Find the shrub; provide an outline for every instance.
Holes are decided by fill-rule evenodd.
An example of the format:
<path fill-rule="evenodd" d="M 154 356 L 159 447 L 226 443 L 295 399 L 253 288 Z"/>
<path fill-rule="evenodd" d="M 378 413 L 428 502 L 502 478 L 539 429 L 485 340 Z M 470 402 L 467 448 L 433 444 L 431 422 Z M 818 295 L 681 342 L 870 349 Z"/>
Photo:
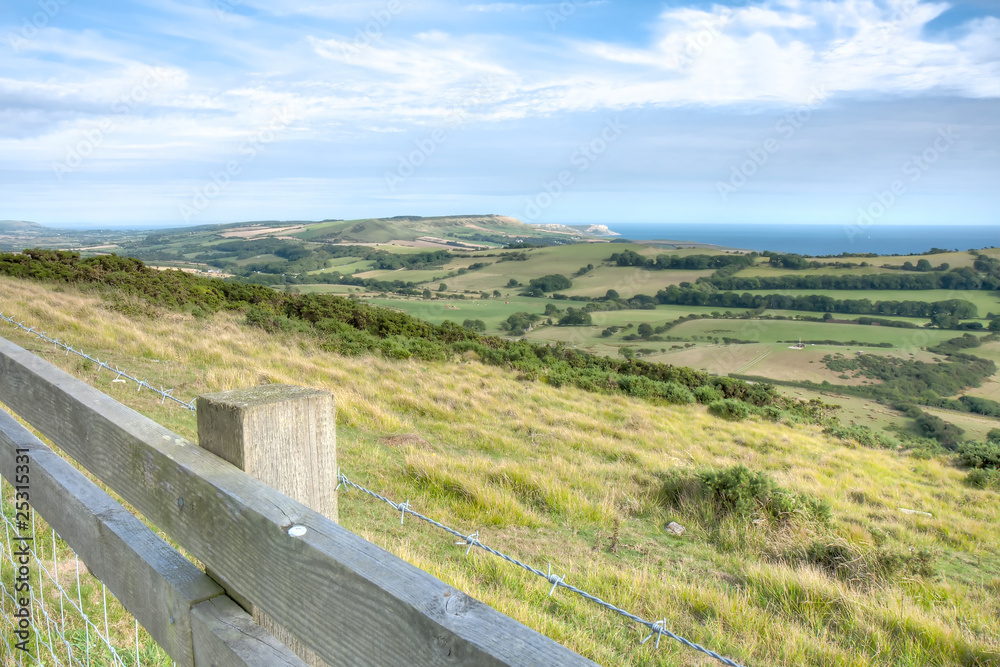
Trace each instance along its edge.
<path fill-rule="evenodd" d="M 959 457 L 959 462 L 964 466 L 979 469 L 996 469 L 1000 468 L 1000 443 L 994 442 L 967 442 L 960 445 L 958 449 Z"/>
<path fill-rule="evenodd" d="M 661 490 L 661 497 L 669 505 L 677 507 L 686 499 L 693 498 L 709 504 L 716 519 L 720 520 L 728 516 L 735 516 L 748 520 L 760 514 L 774 522 L 787 522 L 796 517 L 825 523 L 829 521 L 831 514 L 830 505 L 818 499 L 781 488 L 769 475 L 751 470 L 742 464 L 723 469 L 705 469 L 687 474 L 673 474 L 668 476 Z"/>
<path fill-rule="evenodd" d="M 982 469 L 977 468 L 970 470 L 965 481 L 968 486 L 979 489 L 986 489 L 991 488 L 1000 491 L 1000 471 L 993 469 Z"/>
<path fill-rule="evenodd" d="M 694 388 L 694 395 L 698 402 L 705 404 L 709 404 L 720 400 L 724 397 L 720 391 L 709 385 L 705 385 Z"/>
<path fill-rule="evenodd" d="M 708 405 L 708 411 L 713 415 L 722 418 L 734 421 L 739 421 L 747 418 L 751 413 L 750 406 L 745 402 L 735 399 L 725 399 L 714 401 Z"/>

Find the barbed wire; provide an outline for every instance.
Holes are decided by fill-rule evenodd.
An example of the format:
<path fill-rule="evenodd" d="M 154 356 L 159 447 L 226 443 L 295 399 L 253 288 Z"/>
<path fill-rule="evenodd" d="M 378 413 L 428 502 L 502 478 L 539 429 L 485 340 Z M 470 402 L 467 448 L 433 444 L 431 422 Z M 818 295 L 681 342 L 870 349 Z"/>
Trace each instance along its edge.
<path fill-rule="evenodd" d="M 85 353 L 57 339 L 52 338 L 33 327 L 24 326 L 25 324 L 5 315 L 0 310 L 0 319 L 8 322 L 16 327 L 45 341 L 51 343 L 56 347 L 64 349 L 68 356 L 70 352 L 96 364 L 99 369 L 105 369 L 116 374 L 116 380 L 126 379 L 135 382 L 138 386 L 138 392 L 144 388 L 161 396 L 161 405 L 169 400 L 186 408 L 192 412 L 196 412 L 195 399 L 186 402 L 171 395 L 172 389 L 157 388 L 145 381 L 128 374 L 124 369 L 120 369 Z"/>
<path fill-rule="evenodd" d="M 387 504 L 400 513 L 401 525 L 406 515 L 410 515 L 442 530 L 460 539 L 455 545 L 467 546 L 466 555 L 470 553 L 473 547 L 477 547 L 485 551 L 544 579 L 552 585 L 549 596 L 553 594 L 557 588 L 564 588 L 606 609 L 648 628 L 651 632 L 639 643 L 644 644 L 655 635 L 657 648 L 661 638 L 666 636 L 707 655 L 730 667 L 745 667 L 730 659 L 673 633 L 666 629 L 666 619 L 650 621 L 605 601 L 598 597 L 565 582 L 565 576 L 552 573 L 550 563 L 547 573 L 484 544 L 479 540 L 478 531 L 469 534 L 465 534 L 413 510 L 409 501 L 397 503 L 348 479 L 338 467 L 336 491 L 342 486 L 355 489 Z"/>
<path fill-rule="evenodd" d="M 455 545 L 467 546 L 466 555 L 470 553 L 473 547 L 477 547 L 514 565 L 543 578 L 552 585 L 549 596 L 558 588 L 563 588 L 583 598 L 649 629 L 650 633 L 639 643 L 644 644 L 655 635 L 657 648 L 662 637 L 666 636 L 709 656 L 730 667 L 745 667 L 728 658 L 666 630 L 666 619 L 650 621 L 631 613 L 581 589 L 566 583 L 565 576 L 552 573 L 550 564 L 546 573 L 483 543 L 478 538 L 478 531 L 469 534 L 465 534 L 413 510 L 409 502 L 397 503 L 350 480 L 338 469 L 336 490 L 343 486 L 353 488 L 387 504 L 400 513 L 401 525 L 407 513 L 460 539 Z M 56 346 L 90 361 L 107 370 L 116 374 L 116 380 L 124 378 L 139 384 L 139 390 L 145 388 L 161 396 L 161 405 L 168 399 L 196 413 L 195 400 L 185 402 L 171 395 L 172 390 L 158 389 L 145 381 L 130 375 L 116 366 L 112 366 L 38 330 L 0 312 L 0 318 L 22 330 Z M 64 593 L 60 586 L 59 593 Z"/>

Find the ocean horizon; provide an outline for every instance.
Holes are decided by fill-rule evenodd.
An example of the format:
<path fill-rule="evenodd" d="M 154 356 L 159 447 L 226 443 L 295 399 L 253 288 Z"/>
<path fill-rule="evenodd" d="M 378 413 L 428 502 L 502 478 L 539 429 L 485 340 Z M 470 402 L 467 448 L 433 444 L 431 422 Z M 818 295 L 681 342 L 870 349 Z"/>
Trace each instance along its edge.
<path fill-rule="evenodd" d="M 768 250 L 809 255 L 838 255 L 842 253 L 876 253 L 880 255 L 903 255 L 924 253 L 933 248 L 953 250 L 965 250 L 1000 246 L 1000 225 L 893 225 L 759 224 L 666 224 L 644 223 L 606 223 L 609 229 L 630 240 L 663 240 L 702 243 L 734 248 L 762 251 Z"/>

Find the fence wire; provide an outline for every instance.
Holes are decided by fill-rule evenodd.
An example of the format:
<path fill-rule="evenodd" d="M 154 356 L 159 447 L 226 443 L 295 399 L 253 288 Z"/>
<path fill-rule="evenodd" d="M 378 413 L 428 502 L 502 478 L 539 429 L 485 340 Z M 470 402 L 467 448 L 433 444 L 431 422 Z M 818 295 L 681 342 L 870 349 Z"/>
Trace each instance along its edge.
<path fill-rule="evenodd" d="M 482 543 L 478 538 L 478 531 L 469 534 L 465 534 L 417 512 L 411 508 L 409 501 L 397 503 L 350 480 L 338 469 L 337 478 L 338 482 L 336 490 L 342 486 L 355 489 L 387 504 L 400 513 L 401 525 L 406 515 L 412 516 L 438 528 L 460 539 L 455 545 L 467 546 L 466 556 L 475 546 L 485 551 L 544 579 L 553 586 L 549 592 L 550 597 L 557 588 L 563 588 L 584 598 L 608 610 L 646 627 L 651 632 L 639 643 L 644 644 L 655 635 L 657 648 L 662 637 L 666 636 L 731 667 L 744 667 L 738 663 L 698 644 L 690 641 L 667 630 L 666 620 L 650 621 L 629 612 L 583 590 L 566 583 L 565 576 L 552 573 L 550 565 L 546 573 Z"/>
<path fill-rule="evenodd" d="M 400 513 L 400 523 L 408 514 L 461 539 L 456 545 L 467 546 L 466 554 L 476 547 L 544 579 L 551 584 L 550 596 L 559 588 L 563 588 L 599 606 L 647 628 L 651 632 L 639 643 L 644 644 L 655 636 L 657 648 L 664 635 L 731 667 L 745 667 L 736 662 L 670 631 L 666 627 L 666 619 L 650 621 L 605 601 L 598 597 L 567 583 L 564 576 L 551 573 L 551 566 L 544 572 L 482 543 L 478 538 L 478 532 L 465 534 L 413 510 L 408 502 L 397 503 L 350 480 L 338 468 L 337 489 L 343 486 L 353 488 L 387 504 Z M 172 390 L 158 389 L 145 381 L 129 375 L 125 371 L 80 351 L 0 312 L 0 318 L 20 329 L 60 348 L 84 358 L 117 375 L 116 379 L 127 379 L 136 383 L 140 391 L 145 388 L 161 396 L 161 403 L 170 400 L 196 413 L 195 399 L 185 402 L 171 395 Z M 43 566 L 39 565 L 39 593 L 41 589 L 41 575 L 44 571 L 60 593 L 60 613 L 64 611 L 63 598 L 69 600 L 71 606 L 82 615 L 85 622 L 87 662 L 79 662 L 74 655 L 64 634 L 56 633 L 68 650 L 68 661 L 53 663 L 59 665 L 90 665 L 90 628 L 110 649 L 114 666 L 124 665 L 109 640 L 105 613 L 105 632 L 103 636 L 82 610 L 82 600 L 78 606 L 66 595 L 64 590 Z M 11 554 L 10 531 L 13 525 L 7 515 L 3 514 L 7 537 L 6 551 L 0 553 L 0 568 L 9 563 L 16 570 Z M 56 660 L 50 635 L 47 643 L 41 638 L 37 625 L 33 624 L 36 639 L 49 649 L 50 655 Z M 6 589 L 4 577 L 0 576 L 4 604 L 15 599 L 13 594 Z M 48 632 L 50 617 L 43 604 L 39 605 Z M 136 660 L 133 664 L 138 665 L 138 625 L 136 621 Z M 44 598 L 31 597 L 33 601 L 44 602 Z M 8 659 L 12 649 L 5 645 Z M 108 594 L 102 583 L 102 597 Z M 79 573 L 77 579 L 77 591 L 79 591 Z M 34 657 L 34 663 L 44 664 Z M 55 543 L 55 534 L 53 530 L 53 546 Z M 77 559 L 77 574 L 80 568 Z M 11 621 L 5 616 L 8 626 Z"/>
<path fill-rule="evenodd" d="M 168 400 L 186 408 L 193 412 L 196 412 L 195 399 L 186 402 L 171 395 L 172 389 L 157 388 L 146 381 L 135 377 L 127 373 L 125 369 L 120 369 L 79 350 L 57 339 L 52 338 L 33 327 L 29 327 L 11 317 L 6 316 L 0 311 L 0 318 L 27 333 L 34 335 L 40 339 L 52 344 L 58 349 L 64 349 L 67 354 L 72 353 L 96 364 L 99 369 L 104 369 L 116 374 L 116 380 L 126 379 L 136 383 L 140 392 L 143 388 L 161 396 L 161 404 Z"/>
<path fill-rule="evenodd" d="M 173 664 L 160 648 L 140 647 L 140 627 L 136 619 L 131 618 L 135 638 L 134 647 L 115 642 L 113 635 L 121 636 L 130 616 L 126 611 L 123 621 L 120 604 L 101 582 L 88 575 L 75 553 L 56 535 L 55 531 L 38 522 L 33 511 L 29 510 L 30 521 L 24 519 L 24 512 L 15 513 L 15 495 L 7 481 L 0 477 L 0 518 L 3 524 L 0 540 L 0 662 L 5 665 L 51 665 L 59 667 L 138 667 L 142 665 L 168 666 Z M 109 622 L 109 597 L 113 620 Z"/>

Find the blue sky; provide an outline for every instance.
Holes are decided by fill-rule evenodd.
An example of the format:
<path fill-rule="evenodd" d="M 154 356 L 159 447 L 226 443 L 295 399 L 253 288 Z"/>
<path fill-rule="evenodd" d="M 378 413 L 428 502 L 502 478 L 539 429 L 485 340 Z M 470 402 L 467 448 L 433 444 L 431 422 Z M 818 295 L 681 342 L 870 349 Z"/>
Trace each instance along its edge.
<path fill-rule="evenodd" d="M 661 222 L 665 223 L 998 224 L 1000 167 L 1000 4 L 994 0 L 923 2 L 916 0 L 739 0 L 730 3 L 575 0 L 540 2 L 245 0 L 12 1 L 0 8 L 0 217 L 54 224 L 196 224 L 249 220 L 497 213 L 541 223 Z"/>

